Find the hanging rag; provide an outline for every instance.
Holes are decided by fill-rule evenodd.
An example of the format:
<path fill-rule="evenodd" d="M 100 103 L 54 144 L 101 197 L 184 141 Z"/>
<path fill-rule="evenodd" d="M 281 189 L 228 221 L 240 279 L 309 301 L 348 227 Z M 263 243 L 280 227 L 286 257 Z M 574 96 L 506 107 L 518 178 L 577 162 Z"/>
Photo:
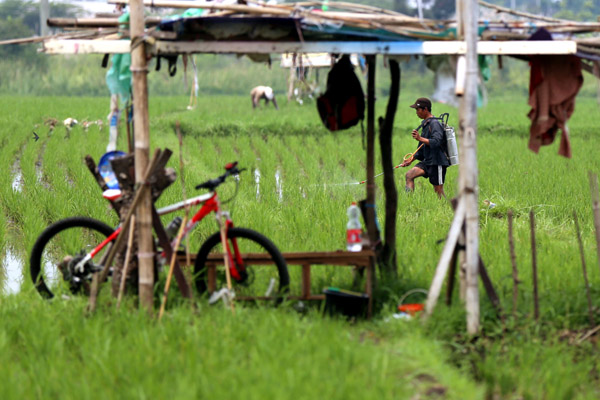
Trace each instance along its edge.
<path fill-rule="evenodd" d="M 538 153 L 541 146 L 552 144 L 559 128 L 562 132 L 558 154 L 571 159 L 571 148 L 566 123 L 574 111 L 575 98 L 583 83 L 581 60 L 577 57 L 571 55 L 565 56 L 547 55 L 549 56 L 531 56 L 530 61 L 530 67 L 529 104 L 532 108 L 528 115 L 532 123 L 530 129 L 529 149 Z M 539 28 L 528 40 L 552 40 L 551 34 L 543 28 Z"/>
<path fill-rule="evenodd" d="M 529 149 L 537 153 L 541 146 L 553 143 L 559 128 L 562 132 L 558 154 L 571 159 L 571 148 L 568 133 L 567 122 L 574 110 L 576 96 L 583 83 L 580 58 L 573 56 L 533 56 L 530 61 L 531 66 L 529 94 L 529 104 L 532 108 L 527 116 L 531 119 Z"/>

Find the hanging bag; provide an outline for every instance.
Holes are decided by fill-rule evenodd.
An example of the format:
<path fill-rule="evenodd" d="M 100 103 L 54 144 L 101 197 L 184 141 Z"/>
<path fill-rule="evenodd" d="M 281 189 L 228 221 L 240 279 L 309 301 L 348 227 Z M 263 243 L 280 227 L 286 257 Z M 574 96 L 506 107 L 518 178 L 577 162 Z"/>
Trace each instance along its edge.
<path fill-rule="evenodd" d="M 354 68 L 348 55 L 343 55 L 340 60 L 336 63 L 328 74 L 326 92 L 317 99 L 317 108 L 322 121 L 327 128 L 331 131 L 335 131 L 347 129 L 357 124 L 364 119 L 365 100 L 363 91 L 359 80 L 354 72 Z"/>

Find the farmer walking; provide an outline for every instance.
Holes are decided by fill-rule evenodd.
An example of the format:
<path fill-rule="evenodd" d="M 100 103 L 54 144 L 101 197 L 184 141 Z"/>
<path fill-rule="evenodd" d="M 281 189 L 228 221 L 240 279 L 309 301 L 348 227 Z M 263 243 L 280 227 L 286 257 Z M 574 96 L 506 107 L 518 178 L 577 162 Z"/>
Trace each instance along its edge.
<path fill-rule="evenodd" d="M 416 113 L 419 118 L 423 120 L 420 126 L 416 129 L 412 131 L 412 137 L 419 142 L 419 148 L 412 156 L 403 162 L 400 166 L 403 167 L 409 166 L 415 159 L 421 161 L 406 173 L 406 183 L 405 190 L 411 193 L 414 189 L 414 182 L 415 178 L 422 177 L 428 178 L 439 198 L 446 197 L 443 188 L 447 168 L 450 164 L 444 150 L 446 145 L 444 137 L 444 131 L 440 121 L 435 118 L 431 113 L 431 101 L 426 98 L 419 98 L 410 107 L 416 109 Z M 422 136 L 418 131 L 422 126 Z"/>

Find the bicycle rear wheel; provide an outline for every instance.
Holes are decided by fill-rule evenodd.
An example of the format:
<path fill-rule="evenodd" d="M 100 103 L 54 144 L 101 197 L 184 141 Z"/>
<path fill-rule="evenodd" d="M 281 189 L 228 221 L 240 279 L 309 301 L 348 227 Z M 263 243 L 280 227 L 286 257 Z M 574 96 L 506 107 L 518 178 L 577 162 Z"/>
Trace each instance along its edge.
<path fill-rule="evenodd" d="M 42 297 L 49 299 L 59 294 L 66 294 L 85 293 L 91 280 L 91 270 L 94 266 L 93 262 L 99 262 L 111 246 L 107 245 L 100 253 L 95 256 L 93 261 L 86 263 L 83 273 L 73 273 L 73 267 L 81 257 L 99 244 L 115 230 L 101 221 L 84 217 L 73 217 L 58 221 L 47 227 L 37 239 L 32 249 L 30 259 L 30 274 L 36 289 Z"/>
<path fill-rule="evenodd" d="M 228 232 L 228 241 L 230 249 L 234 250 L 234 241 L 239 251 L 242 263 L 234 262 L 236 270 L 244 277 L 238 280 L 232 278 L 232 283 L 236 299 L 242 300 L 277 299 L 279 302 L 288 291 L 289 285 L 289 275 L 286 262 L 281 253 L 273 243 L 263 235 L 250 229 L 242 228 L 230 228 Z M 208 292 L 209 294 L 226 287 L 226 279 L 223 258 L 223 250 L 219 231 L 207 239 L 198 252 L 195 262 L 195 280 L 197 291 L 201 294 Z M 216 284 L 214 288 L 210 287 L 208 270 L 210 265 L 215 265 L 216 272 L 215 277 Z"/>

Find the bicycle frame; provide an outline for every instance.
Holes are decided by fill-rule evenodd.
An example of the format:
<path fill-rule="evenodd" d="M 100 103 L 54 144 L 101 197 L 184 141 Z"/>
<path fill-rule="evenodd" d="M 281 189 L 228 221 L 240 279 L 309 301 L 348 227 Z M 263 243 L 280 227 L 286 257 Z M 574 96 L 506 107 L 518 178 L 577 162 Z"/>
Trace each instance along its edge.
<path fill-rule="evenodd" d="M 225 231 L 227 236 L 227 230 L 234 226 L 232 221 L 228 212 L 221 209 L 220 203 L 216 191 L 215 191 L 195 197 L 191 199 L 170 205 L 157 210 L 157 214 L 161 216 L 196 205 L 201 204 L 203 205 L 186 224 L 183 231 L 182 238 L 186 237 L 193 228 L 208 215 L 213 212 L 216 214 L 216 218 L 219 225 L 224 224 Z M 229 259 L 230 270 L 232 278 L 238 281 L 244 279 L 235 265 L 242 266 L 243 262 L 236 242 L 234 238 L 232 241 L 233 249 L 233 254 L 228 242 L 223 244 L 225 250 Z M 83 271 L 84 264 L 89 261 L 103 249 L 107 245 L 115 240 L 122 230 L 120 225 L 114 232 L 91 251 L 81 260 L 75 266 L 76 270 L 80 269 Z M 175 238 L 170 245 L 174 246 L 175 242 Z M 235 255 L 235 259 L 232 255 Z"/>

